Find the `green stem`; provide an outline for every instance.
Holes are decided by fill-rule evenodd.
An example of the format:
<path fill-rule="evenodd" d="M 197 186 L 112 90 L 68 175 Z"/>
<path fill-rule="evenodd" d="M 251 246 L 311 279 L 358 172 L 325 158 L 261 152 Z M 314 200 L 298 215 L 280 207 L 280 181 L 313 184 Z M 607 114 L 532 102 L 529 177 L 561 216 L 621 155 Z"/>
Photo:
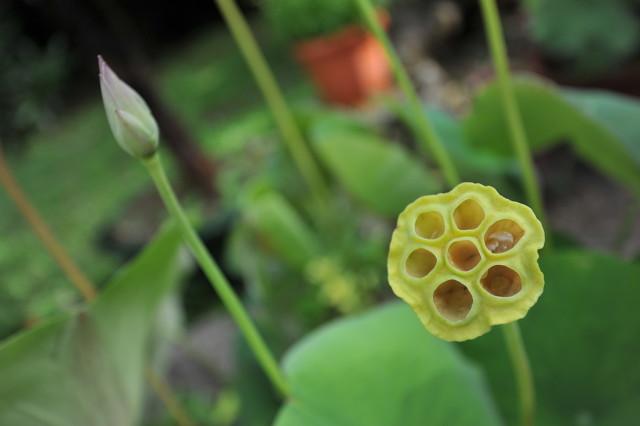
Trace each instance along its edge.
<path fill-rule="evenodd" d="M 214 260 L 209 253 L 192 226 L 180 205 L 168 180 L 157 153 L 153 156 L 143 161 L 155 184 L 159 193 L 172 217 L 177 221 L 184 239 L 200 266 L 240 329 L 259 362 L 277 390 L 286 398 L 289 394 L 288 383 L 274 358 L 238 297 Z"/>
<path fill-rule="evenodd" d="M 532 208 L 543 224 L 547 224 L 543 208 L 541 193 L 536 177 L 535 171 L 519 109 L 511 82 L 508 60 L 502 28 L 495 0 L 480 0 L 486 29 L 487 37 L 497 75 L 497 80 L 513 146 L 522 171 L 527 198 Z"/>
<path fill-rule="evenodd" d="M 328 191 L 326 184 L 319 167 L 313 157 L 289 108 L 273 74 L 252 33 L 250 28 L 234 0 L 216 0 L 219 7 L 263 95 L 272 113 L 283 138 L 297 167 L 310 189 L 314 192 L 317 199 L 321 200 L 325 199 Z"/>
<path fill-rule="evenodd" d="M 543 208 L 541 193 L 536 177 L 534 166 L 517 102 L 511 82 L 508 58 L 501 24 L 495 0 L 480 0 L 488 40 L 496 73 L 502 102 L 511 136 L 511 140 L 523 175 L 525 189 L 528 201 L 534 211 L 543 224 L 547 223 Z M 533 383 L 532 372 L 518 323 L 514 322 L 503 326 L 503 331 L 517 384 L 521 408 L 521 421 L 523 426 L 533 426 L 535 408 L 535 388 Z M 549 237 L 546 245 L 550 244 Z"/>
<path fill-rule="evenodd" d="M 502 326 L 502 329 L 513 368 L 515 372 L 521 409 L 521 424 L 524 426 L 531 426 L 534 424 L 535 404 L 535 391 L 531 369 L 519 326 L 517 322 L 513 322 Z"/>
<path fill-rule="evenodd" d="M 448 185 L 452 187 L 459 183 L 460 177 L 454 164 L 432 126 L 427 117 L 423 106 L 414 86 L 409 77 L 385 31 L 380 24 L 376 11 L 369 0 L 355 0 L 366 23 L 372 33 L 382 45 L 396 80 L 399 86 L 409 103 L 411 110 L 413 129 L 421 143 L 421 147 L 425 154 L 431 153 L 444 175 Z"/>

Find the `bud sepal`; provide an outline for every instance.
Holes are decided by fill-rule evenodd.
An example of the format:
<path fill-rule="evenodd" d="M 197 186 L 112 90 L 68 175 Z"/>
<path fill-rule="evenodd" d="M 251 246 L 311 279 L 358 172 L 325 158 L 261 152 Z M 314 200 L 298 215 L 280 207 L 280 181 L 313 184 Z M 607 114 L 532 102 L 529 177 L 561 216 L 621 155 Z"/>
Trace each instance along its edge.
<path fill-rule="evenodd" d="M 105 110 L 109 124 L 115 139 L 124 150 L 135 158 L 150 158 L 157 150 L 159 141 L 159 131 L 158 126 L 148 106 L 142 97 L 133 89 L 118 77 L 102 58 L 98 56 L 100 75 L 99 73 L 100 86 Z"/>

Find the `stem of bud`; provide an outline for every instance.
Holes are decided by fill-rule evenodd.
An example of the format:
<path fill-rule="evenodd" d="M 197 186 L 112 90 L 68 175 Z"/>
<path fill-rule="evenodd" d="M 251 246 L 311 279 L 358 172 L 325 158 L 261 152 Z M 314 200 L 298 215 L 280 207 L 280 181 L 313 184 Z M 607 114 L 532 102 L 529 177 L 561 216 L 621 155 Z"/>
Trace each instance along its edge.
<path fill-rule="evenodd" d="M 275 359 L 240 300 L 217 264 L 204 245 L 186 216 L 172 188 L 157 153 L 152 157 L 142 160 L 152 178 L 167 209 L 178 225 L 182 233 L 183 238 L 205 274 L 244 336 L 249 346 L 274 386 L 285 398 L 289 395 L 289 388 L 286 380 Z"/>

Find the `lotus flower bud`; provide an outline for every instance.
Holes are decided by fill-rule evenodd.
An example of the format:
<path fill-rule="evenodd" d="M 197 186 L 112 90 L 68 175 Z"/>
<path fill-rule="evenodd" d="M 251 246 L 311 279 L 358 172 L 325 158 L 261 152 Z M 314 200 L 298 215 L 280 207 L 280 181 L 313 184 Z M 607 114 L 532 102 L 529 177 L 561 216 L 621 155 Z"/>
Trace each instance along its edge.
<path fill-rule="evenodd" d="M 102 58 L 98 55 L 100 86 L 106 114 L 113 134 L 119 145 L 129 154 L 137 158 L 148 158 L 156 152 L 158 146 L 159 132 L 157 124 L 149 108 L 140 95 L 118 77 Z"/>
<path fill-rule="evenodd" d="M 543 247 L 545 238 L 543 227 L 529 207 L 502 197 L 494 188 L 472 183 L 463 183 L 447 193 L 421 197 L 407 207 L 399 216 L 391 241 L 388 259 L 389 282 L 395 294 L 404 300 L 414 309 L 424 326 L 433 334 L 445 340 L 456 341 L 472 339 L 486 333 L 492 325 L 503 324 L 523 318 L 543 292 L 544 278 L 538 264 L 538 250 Z"/>

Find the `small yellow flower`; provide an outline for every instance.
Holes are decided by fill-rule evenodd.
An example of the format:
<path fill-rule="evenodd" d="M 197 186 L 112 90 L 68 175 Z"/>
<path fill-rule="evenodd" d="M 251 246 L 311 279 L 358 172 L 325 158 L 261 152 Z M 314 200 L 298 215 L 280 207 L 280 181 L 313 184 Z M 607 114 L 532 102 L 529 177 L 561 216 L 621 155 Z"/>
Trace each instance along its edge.
<path fill-rule="evenodd" d="M 400 214 L 391 241 L 388 259 L 389 282 L 395 294 L 411 305 L 426 328 L 435 335 L 448 341 L 461 341 L 475 338 L 489 331 L 492 325 L 508 323 L 523 318 L 542 293 L 544 285 L 544 277 L 538 265 L 538 250 L 544 247 L 544 229 L 529 207 L 502 197 L 494 188 L 474 183 L 462 183 L 448 193 L 420 197 Z"/>

